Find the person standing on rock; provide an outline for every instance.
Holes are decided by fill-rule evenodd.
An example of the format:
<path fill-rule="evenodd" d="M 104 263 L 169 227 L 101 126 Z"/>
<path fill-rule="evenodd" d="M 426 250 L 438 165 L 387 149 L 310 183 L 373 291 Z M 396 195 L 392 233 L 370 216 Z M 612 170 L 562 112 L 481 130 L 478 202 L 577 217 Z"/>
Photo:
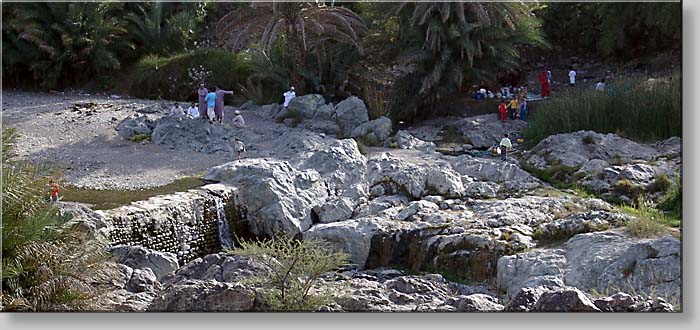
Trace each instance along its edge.
<path fill-rule="evenodd" d="M 505 133 L 503 138 L 500 143 L 501 157 L 503 161 L 507 160 L 507 156 L 508 150 L 512 149 L 512 144 L 509 138 L 508 137 L 508 133 Z"/>
<path fill-rule="evenodd" d="M 245 121 L 241 114 L 239 110 L 235 110 L 234 115 L 235 113 L 235 115 L 233 119 L 233 123 L 234 127 L 239 128 L 244 128 L 245 126 Z"/>
<path fill-rule="evenodd" d="M 245 159 L 246 155 L 246 148 L 243 142 L 237 137 L 236 136 L 234 143 L 234 149 L 236 156 L 237 160 L 240 161 L 241 159 L 241 153 Z"/>
<path fill-rule="evenodd" d="M 513 95 L 507 107 L 508 107 L 508 113 L 511 120 L 512 120 L 516 119 L 518 108 L 518 103 L 517 99 L 515 95 Z"/>
<path fill-rule="evenodd" d="M 504 124 L 506 120 L 506 114 L 507 110 L 505 100 L 503 99 L 501 99 L 498 110 L 500 114 L 500 115 L 501 120 Z"/>
<path fill-rule="evenodd" d="M 49 185 L 51 193 L 51 200 L 54 204 L 55 203 L 59 200 L 59 186 L 54 180 L 50 180 Z"/>
<path fill-rule="evenodd" d="M 215 89 L 216 99 L 214 111 L 215 113 L 215 120 L 222 124 L 223 120 L 224 100 L 224 95 L 230 95 L 234 93 L 233 91 L 229 91 L 221 89 L 220 86 L 217 85 Z"/>
<path fill-rule="evenodd" d="M 283 105 L 285 109 L 288 107 L 290 101 L 296 97 L 295 88 L 292 86 L 289 91 L 288 91 L 283 94 L 284 98 L 284 103 Z"/>
<path fill-rule="evenodd" d="M 214 121 L 215 117 L 216 96 L 216 92 L 209 92 L 206 96 L 205 100 L 207 108 L 206 115 L 210 122 Z"/>
<path fill-rule="evenodd" d="M 207 103 L 205 99 L 208 93 L 209 93 L 207 88 L 206 88 L 204 84 L 200 84 L 200 88 L 198 89 L 199 105 L 199 113 L 198 117 L 202 118 L 206 118 L 207 116 L 206 111 L 207 113 Z"/>

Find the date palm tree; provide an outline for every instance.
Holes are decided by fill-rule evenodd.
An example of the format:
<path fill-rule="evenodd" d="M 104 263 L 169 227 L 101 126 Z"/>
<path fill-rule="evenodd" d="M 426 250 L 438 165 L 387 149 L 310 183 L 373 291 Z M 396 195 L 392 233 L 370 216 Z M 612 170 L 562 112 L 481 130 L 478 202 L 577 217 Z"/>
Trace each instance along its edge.
<path fill-rule="evenodd" d="M 367 27 L 363 19 L 349 9 L 320 3 L 284 2 L 272 2 L 270 3 L 252 3 L 234 10 L 222 17 L 216 26 L 216 34 L 219 41 L 224 47 L 234 52 L 255 44 L 264 51 L 268 51 L 275 46 L 276 41 L 284 41 L 287 48 L 287 52 L 292 60 L 291 73 L 291 81 L 299 89 L 303 89 L 302 71 L 307 54 L 326 42 L 334 42 L 351 45 L 362 52 L 361 37 L 367 33 Z"/>

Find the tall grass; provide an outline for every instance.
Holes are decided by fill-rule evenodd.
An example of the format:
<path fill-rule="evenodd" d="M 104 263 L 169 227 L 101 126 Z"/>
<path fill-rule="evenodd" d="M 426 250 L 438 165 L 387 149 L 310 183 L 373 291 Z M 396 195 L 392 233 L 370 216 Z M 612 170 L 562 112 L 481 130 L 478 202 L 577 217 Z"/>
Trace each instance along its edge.
<path fill-rule="evenodd" d="M 651 141 L 681 135 L 682 126 L 681 119 L 681 74 L 677 72 L 668 77 L 654 80 L 650 80 L 640 77 L 635 77 L 619 80 L 615 83 L 615 95 L 597 92 L 592 88 L 579 88 L 567 90 L 540 105 L 535 113 L 531 116 L 525 136 L 530 148 L 549 135 L 572 132 L 583 130 L 591 130 L 601 133 L 615 133 L 637 141 Z"/>

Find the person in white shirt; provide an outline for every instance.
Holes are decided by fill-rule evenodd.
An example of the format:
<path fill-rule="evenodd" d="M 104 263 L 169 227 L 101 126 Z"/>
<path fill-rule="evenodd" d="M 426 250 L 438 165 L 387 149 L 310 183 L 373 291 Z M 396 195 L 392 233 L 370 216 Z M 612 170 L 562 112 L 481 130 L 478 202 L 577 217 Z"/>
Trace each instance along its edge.
<path fill-rule="evenodd" d="M 195 102 L 192 102 L 190 107 L 188 108 L 187 112 L 190 117 L 194 119 L 199 118 L 199 110 Z"/>
<path fill-rule="evenodd" d="M 573 87 L 574 85 L 575 87 L 576 79 L 576 71 L 572 68 L 574 67 L 570 67 L 570 70 L 568 74 L 569 78 L 569 85 Z"/>
<path fill-rule="evenodd" d="M 292 85 L 291 89 L 283 94 L 284 98 L 285 98 L 283 106 L 286 108 L 287 108 L 290 101 L 296 97 L 295 89 Z"/>
<path fill-rule="evenodd" d="M 181 107 L 180 106 L 178 102 L 177 101 L 174 105 L 174 106 L 170 111 L 170 115 L 175 116 L 183 115 L 185 112 L 183 108 Z"/>
<path fill-rule="evenodd" d="M 500 142 L 500 147 L 502 160 L 506 161 L 507 157 L 508 149 L 512 149 L 512 144 L 509 138 L 507 133 L 505 133 L 503 138 Z"/>
<path fill-rule="evenodd" d="M 606 88 L 605 81 L 605 79 L 600 80 L 602 81 L 597 82 L 597 84 L 595 86 L 595 90 L 600 92 L 604 92 Z"/>
<path fill-rule="evenodd" d="M 236 109 L 234 113 L 235 115 L 233 119 L 233 125 L 237 128 L 243 128 L 245 127 L 245 123 L 244 119 L 240 113 L 240 111 Z"/>

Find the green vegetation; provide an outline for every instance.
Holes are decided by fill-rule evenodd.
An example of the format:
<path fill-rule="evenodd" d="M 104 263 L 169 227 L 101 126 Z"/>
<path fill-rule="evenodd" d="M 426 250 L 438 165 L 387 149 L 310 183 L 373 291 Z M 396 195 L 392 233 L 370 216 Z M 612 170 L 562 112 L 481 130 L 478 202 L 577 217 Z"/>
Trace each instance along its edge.
<path fill-rule="evenodd" d="M 649 3 L 573 2 L 569 3 L 559 2 L 547 2 L 536 13 L 542 20 L 542 27 L 548 39 L 553 45 L 582 52 L 620 59 L 626 59 L 648 55 L 660 50 L 676 47 L 680 48 L 681 34 L 681 9 L 680 3 Z"/>
<path fill-rule="evenodd" d="M 220 49 L 199 49 L 192 52 L 186 52 L 168 57 L 163 57 L 151 55 L 145 57 L 136 64 L 125 87 L 133 96 L 152 98 L 181 99 L 196 99 L 196 90 L 201 82 L 205 82 L 209 90 L 218 84 L 225 88 L 229 86 L 236 86 L 244 82 L 251 70 L 250 64 L 240 55 L 236 55 Z"/>
<path fill-rule="evenodd" d="M 656 80 L 646 80 L 639 77 L 622 80 L 616 83 L 616 96 L 596 92 L 592 89 L 570 89 L 565 91 L 538 107 L 538 111 L 532 114 L 525 135 L 528 147 L 532 147 L 549 135 L 572 132 L 583 130 L 591 130 L 601 133 L 616 133 L 631 139 L 644 142 L 676 136 L 681 136 L 681 81 L 679 72 L 667 78 Z"/>
<path fill-rule="evenodd" d="M 138 143 L 145 141 L 151 141 L 151 135 L 149 134 L 134 134 L 128 138 L 128 140 L 133 142 Z"/>
<path fill-rule="evenodd" d="M 330 302 L 332 297 L 328 294 L 313 292 L 314 287 L 319 284 L 322 276 L 335 272 L 342 267 L 349 265 L 349 257 L 346 253 L 332 251 L 326 242 L 319 240 L 300 241 L 283 237 L 279 237 L 271 240 L 255 241 L 240 241 L 241 248 L 228 251 L 237 255 L 253 257 L 267 267 L 271 271 L 256 275 L 252 280 L 262 295 L 266 310 L 277 311 L 313 311 Z"/>
<path fill-rule="evenodd" d="M 66 311 L 95 310 L 99 309 L 95 299 L 100 293 L 94 284 L 105 278 L 111 272 L 106 263 L 105 246 L 100 242 L 91 239 L 85 234 L 64 226 L 67 219 L 59 217 L 56 210 L 49 202 L 47 187 L 49 170 L 44 168 L 18 160 L 14 152 L 14 147 L 17 136 L 13 129 L 2 129 L 2 311 Z"/>
<path fill-rule="evenodd" d="M 582 142 L 585 144 L 595 144 L 595 140 L 594 140 L 593 136 L 589 135 L 587 135 L 582 138 Z"/>
<path fill-rule="evenodd" d="M 627 223 L 626 228 L 628 232 L 637 237 L 649 237 L 658 236 L 669 232 L 669 227 L 679 227 L 681 223 L 681 219 L 672 215 L 667 215 L 656 209 L 648 207 L 640 194 L 636 203 L 636 206 L 625 206 L 621 207 L 622 211 L 637 218 Z"/>
<path fill-rule="evenodd" d="M 672 184 L 670 188 L 666 191 L 665 195 L 661 199 L 657 207 L 661 210 L 668 212 L 670 212 L 670 216 L 678 219 L 682 218 L 682 179 L 680 174 L 676 175 Z"/>
<path fill-rule="evenodd" d="M 580 178 L 575 174 L 579 169 L 581 167 L 573 167 L 561 164 L 553 164 L 545 169 L 541 169 L 533 166 L 524 161 L 521 164 L 521 168 L 544 182 L 546 182 L 558 189 L 582 189 L 576 183 Z"/>
<path fill-rule="evenodd" d="M 442 132 L 442 141 L 444 142 L 451 143 L 462 144 L 470 142 L 461 132 L 457 126 L 448 125 L 443 127 Z"/>
<path fill-rule="evenodd" d="M 369 152 L 366 145 L 364 143 L 361 138 L 356 138 L 355 140 L 357 144 L 358 150 L 362 155 L 367 156 Z"/>
<path fill-rule="evenodd" d="M 194 176 L 192 177 L 185 177 L 177 180 L 167 185 L 147 189 L 131 190 L 99 190 L 79 188 L 71 186 L 63 186 L 61 189 L 62 200 L 85 203 L 94 205 L 93 208 L 99 210 L 110 209 L 129 204 L 135 201 L 144 200 L 154 196 L 167 194 L 196 188 L 205 185 L 200 177 Z"/>

